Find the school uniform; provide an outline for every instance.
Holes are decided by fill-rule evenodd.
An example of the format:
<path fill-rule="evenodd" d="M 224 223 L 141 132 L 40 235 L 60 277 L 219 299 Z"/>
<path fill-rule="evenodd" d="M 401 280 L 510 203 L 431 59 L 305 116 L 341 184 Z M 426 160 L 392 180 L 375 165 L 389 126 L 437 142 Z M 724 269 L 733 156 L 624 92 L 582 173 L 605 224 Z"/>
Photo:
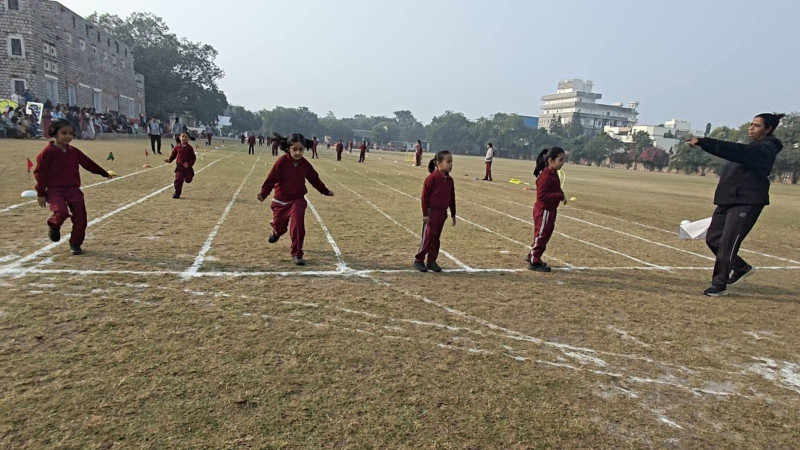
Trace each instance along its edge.
<path fill-rule="evenodd" d="M 706 237 L 706 243 L 716 257 L 712 278 L 712 285 L 720 287 L 726 286 L 731 273 L 747 270 L 748 264 L 737 254 L 742 242 L 752 229 L 764 207 L 769 204 L 770 175 L 776 158 L 783 146 L 780 140 L 770 135 L 749 144 L 742 144 L 707 138 L 700 138 L 698 144 L 704 151 L 728 161 L 719 179 L 714 198 L 715 209 Z"/>
<path fill-rule="evenodd" d="M 341 143 L 337 143 L 335 148 L 337 156 L 337 161 L 341 161 L 341 156 L 344 149 L 344 145 Z"/>
<path fill-rule="evenodd" d="M 36 182 L 35 189 L 39 197 L 46 197 L 49 207 L 53 214 L 47 221 L 48 226 L 55 228 L 60 228 L 67 218 L 71 218 L 73 225 L 69 243 L 80 246 L 84 241 L 87 224 L 87 217 L 83 193 L 80 189 L 81 182 L 79 171 L 80 166 L 92 173 L 105 177 L 109 177 L 109 173 L 76 148 L 68 145 L 62 150 L 51 141 L 36 157 L 37 165 L 34 171 Z"/>
<path fill-rule="evenodd" d="M 415 262 L 425 262 L 426 256 L 428 263 L 436 261 L 439 252 L 441 232 L 446 221 L 448 207 L 452 218 L 456 216 L 456 206 L 454 184 L 452 177 L 437 169 L 424 180 L 421 196 L 422 215 L 429 217 L 428 223 L 424 225 L 419 248 L 419 252 L 415 255 Z"/>
<path fill-rule="evenodd" d="M 255 154 L 254 149 L 256 138 L 253 134 L 248 137 L 248 146 L 249 144 L 248 154 Z"/>
<path fill-rule="evenodd" d="M 547 166 L 540 174 L 536 181 L 536 200 L 533 211 L 534 224 L 534 239 L 530 253 L 532 263 L 542 263 L 541 258 L 553 233 L 559 203 L 564 199 L 564 194 L 560 186 L 560 181 L 557 173 Z"/>
<path fill-rule="evenodd" d="M 421 161 L 422 157 L 423 149 L 421 145 L 417 144 L 415 147 L 415 166 L 421 166 Z"/>
<path fill-rule="evenodd" d="M 151 144 L 151 150 L 153 154 L 161 154 L 161 137 L 163 133 L 163 129 L 159 123 L 151 121 L 148 125 L 148 134 L 150 138 Z M 91 125 L 87 122 L 87 127 Z"/>
<path fill-rule="evenodd" d="M 491 168 L 493 160 L 493 155 L 494 151 L 493 147 L 489 147 L 486 153 L 485 158 L 485 164 L 486 168 L 485 172 L 485 176 L 482 180 L 492 181 L 492 175 Z"/>
<path fill-rule="evenodd" d="M 312 159 L 319 159 L 317 151 L 318 142 L 315 138 L 313 141 L 312 148 Z"/>
<path fill-rule="evenodd" d="M 365 161 L 365 155 L 367 147 L 366 146 L 363 142 L 359 147 L 360 152 L 359 161 L 357 162 L 361 163 Z"/>
<path fill-rule="evenodd" d="M 279 148 L 279 142 L 274 140 L 271 146 L 273 156 L 278 156 L 279 152 L 278 150 Z"/>
<path fill-rule="evenodd" d="M 274 187 L 275 191 L 271 204 L 273 215 L 271 223 L 274 236 L 280 236 L 286 233 L 288 227 L 291 239 L 291 256 L 303 257 L 303 243 L 305 234 L 304 223 L 304 215 L 307 203 L 304 197 L 307 192 L 305 181 L 308 180 L 314 188 L 324 195 L 329 195 L 330 191 L 320 179 L 318 174 L 307 159 L 294 160 L 290 154 L 286 154 L 277 159 L 262 186 L 260 194 L 263 198 L 267 198 Z"/>
<path fill-rule="evenodd" d="M 169 162 L 176 161 L 175 178 L 174 184 L 175 192 L 178 196 L 181 194 L 183 183 L 190 183 L 193 181 L 194 173 L 193 166 L 196 161 L 196 156 L 192 146 L 188 144 L 185 145 L 179 144 L 174 147 L 168 161 Z M 183 166 L 184 162 L 188 164 L 188 168 Z"/>

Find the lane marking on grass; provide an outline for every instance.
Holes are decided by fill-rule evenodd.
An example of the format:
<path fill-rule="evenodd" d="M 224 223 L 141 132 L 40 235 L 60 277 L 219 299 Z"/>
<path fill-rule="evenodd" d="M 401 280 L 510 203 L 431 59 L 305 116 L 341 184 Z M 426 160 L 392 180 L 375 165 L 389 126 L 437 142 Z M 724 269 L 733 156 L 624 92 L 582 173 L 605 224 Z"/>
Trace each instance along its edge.
<path fill-rule="evenodd" d="M 336 273 L 344 273 L 350 269 L 348 267 L 344 261 L 343 256 L 339 248 L 325 224 L 313 204 L 307 196 L 305 196 L 306 201 L 312 212 L 320 225 L 327 240 L 331 246 L 337 258 L 337 266 Z"/>
<path fill-rule="evenodd" d="M 165 163 L 158 166 L 151 168 L 141 170 L 128 174 L 112 178 L 111 180 L 106 180 L 79 187 L 82 190 L 88 189 L 96 186 L 101 185 L 108 183 L 114 182 L 146 172 L 155 170 L 171 164 L 169 163 Z M 5 208 L 0 209 L 0 213 L 7 212 L 22 206 L 37 203 L 36 199 L 29 201 L 11 205 Z M 215 152 L 217 150 L 212 150 L 210 151 L 203 155 Z"/>
<path fill-rule="evenodd" d="M 347 190 L 363 200 L 385 217 L 394 223 L 394 224 L 403 229 L 413 236 L 419 238 L 419 235 L 399 222 L 382 210 L 376 205 L 364 196 L 345 185 L 334 177 L 329 174 L 325 175 Z M 470 271 L 473 269 L 448 252 L 440 248 L 441 253 L 461 268 Z"/>
<path fill-rule="evenodd" d="M 71 233 L 63 234 L 60 241 L 49 244 L 19 259 L 13 263 L 0 267 L 0 275 L 7 273 L 11 270 L 19 269 L 21 265 L 38 257 L 48 252 L 52 249 L 68 241 Z M 141 203 L 173 187 L 171 183 L 159 189 L 158 189 L 143 197 L 120 207 L 90 221 L 87 225 L 87 229 L 115 215 Z M 211 162 L 196 172 L 199 173 L 219 162 L 236 154 L 239 150 L 225 157 Z M 21 270 L 23 275 L 31 268 Z"/>
<path fill-rule="evenodd" d="M 206 254 L 210 251 L 213 241 L 231 210 L 239 194 L 247 181 L 254 171 L 263 153 L 263 148 L 246 176 L 245 176 L 237 190 L 234 193 L 231 199 L 214 227 L 211 231 L 193 263 L 187 270 L 183 272 L 182 277 L 187 278 L 194 276 L 205 261 Z"/>

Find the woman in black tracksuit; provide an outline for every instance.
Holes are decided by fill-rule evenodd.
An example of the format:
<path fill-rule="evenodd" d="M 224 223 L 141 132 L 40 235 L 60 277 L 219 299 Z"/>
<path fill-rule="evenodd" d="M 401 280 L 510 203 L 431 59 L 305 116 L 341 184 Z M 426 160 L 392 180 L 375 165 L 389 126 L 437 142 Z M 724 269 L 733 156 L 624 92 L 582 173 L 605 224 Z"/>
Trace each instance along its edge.
<path fill-rule="evenodd" d="M 698 145 L 705 151 L 728 161 L 719 180 L 714 199 L 715 209 L 706 237 L 707 244 L 716 256 L 711 286 L 703 292 L 708 296 L 719 296 L 727 294 L 726 286 L 735 284 L 756 270 L 737 255 L 742 242 L 753 227 L 762 210 L 769 202 L 770 174 L 777 155 L 782 149 L 782 143 L 772 135 L 784 114 L 763 113 L 755 117 L 750 125 L 748 133 L 751 141 L 748 145 L 707 138 L 693 138 L 687 142 L 692 146 Z"/>

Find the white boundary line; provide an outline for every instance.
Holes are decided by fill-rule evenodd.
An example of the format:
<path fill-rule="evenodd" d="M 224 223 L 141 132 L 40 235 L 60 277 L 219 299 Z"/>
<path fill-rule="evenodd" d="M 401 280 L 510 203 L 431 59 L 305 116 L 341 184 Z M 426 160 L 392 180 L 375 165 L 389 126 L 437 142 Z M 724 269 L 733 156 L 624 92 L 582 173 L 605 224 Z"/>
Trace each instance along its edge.
<path fill-rule="evenodd" d="M 268 276 L 320 276 L 324 277 L 335 276 L 359 276 L 377 273 L 390 274 L 419 273 L 414 269 L 376 269 L 354 270 L 348 268 L 344 270 L 328 270 L 314 271 L 310 270 L 286 271 L 198 271 L 192 277 L 230 277 L 234 278 Z M 64 274 L 85 276 L 98 275 L 121 275 L 125 274 L 150 276 L 156 275 L 183 276 L 183 271 L 156 270 L 148 271 L 126 270 L 64 269 L 16 268 L 9 268 L 0 271 L 0 276 L 36 274 Z M 713 267 L 688 266 L 684 267 L 667 266 L 658 268 L 647 266 L 607 266 L 603 267 L 581 266 L 559 268 L 557 267 L 552 268 L 557 271 L 580 271 L 660 271 L 664 270 L 675 271 L 712 271 Z M 526 273 L 528 269 L 500 268 L 470 268 L 470 270 L 462 269 L 443 269 L 443 273 Z M 759 266 L 757 270 L 800 270 L 800 266 L 771 266 L 763 267 Z"/>
<path fill-rule="evenodd" d="M 415 237 L 419 237 L 416 233 L 402 224 L 386 213 L 364 196 L 345 185 L 334 177 L 327 173 L 326 176 L 334 181 L 350 192 L 362 199 L 385 217 Z M 440 252 L 457 265 L 463 269 L 471 272 L 472 268 L 464 263 L 448 252 L 440 248 Z"/>
<path fill-rule="evenodd" d="M 337 258 L 337 269 L 334 273 L 343 273 L 349 269 L 344 261 L 342 253 L 333 238 L 313 204 L 307 196 L 305 196 L 306 201 L 312 212 L 316 218 L 333 250 Z"/>
<path fill-rule="evenodd" d="M 38 257 L 48 252 L 52 249 L 68 241 L 71 233 L 62 236 L 61 240 L 58 242 L 51 243 L 23 257 L 10 264 L 0 267 L 0 275 L 7 273 L 12 270 L 19 269 L 21 265 Z M 156 190 L 145 196 L 135 201 L 131 202 L 92 220 L 87 225 L 88 228 L 149 199 L 169 189 L 173 184 L 171 183 L 166 186 Z M 196 172 L 199 173 L 215 164 L 236 154 L 238 150 L 225 157 L 217 160 L 210 163 Z M 24 269 L 20 275 L 24 275 L 27 270 L 33 270 L 32 269 Z"/>
<path fill-rule="evenodd" d="M 171 164 L 169 163 L 164 163 L 164 164 L 154 167 L 137 171 L 132 173 L 112 178 L 111 180 L 107 180 L 94 183 L 79 187 L 83 190 L 96 186 L 117 181 L 149 171 L 155 170 Z M 5 208 L 0 209 L 0 213 L 4 213 L 25 205 L 37 203 L 33 200 L 29 201 L 11 205 Z M 213 152 L 217 150 L 212 150 L 203 154 L 204 155 Z"/>
<path fill-rule="evenodd" d="M 206 254 L 210 251 L 213 241 L 231 210 L 239 194 L 247 181 L 254 171 L 264 151 L 263 148 L 250 170 L 237 189 L 214 227 L 208 236 L 192 265 L 182 273 L 182 277 L 187 278 L 194 276 L 205 261 Z"/>

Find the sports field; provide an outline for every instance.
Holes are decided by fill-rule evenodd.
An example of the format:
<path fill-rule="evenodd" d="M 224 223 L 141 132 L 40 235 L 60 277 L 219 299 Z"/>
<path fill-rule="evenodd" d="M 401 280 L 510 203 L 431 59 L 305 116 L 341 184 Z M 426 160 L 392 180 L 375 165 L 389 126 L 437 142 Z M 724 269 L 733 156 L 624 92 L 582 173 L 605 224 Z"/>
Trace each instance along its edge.
<path fill-rule="evenodd" d="M 716 178 L 566 165 L 566 195 L 578 199 L 559 209 L 555 234 L 544 257 L 555 270 L 549 275 L 527 271 L 524 257 L 533 237 L 532 203 L 536 192 L 506 181 L 514 177 L 532 184 L 533 162 L 495 159 L 493 183 L 474 180 L 483 176 L 483 157 L 454 156 L 454 175 L 459 217 L 457 226 L 445 225 L 439 262 L 445 272 L 420 274 L 411 269 L 422 225 L 419 195 L 427 170 L 409 165 L 402 153 L 370 152 L 364 165 L 346 151 L 340 164 L 322 145 L 313 164 L 335 197 L 324 197 L 309 186 L 304 267 L 291 265 L 288 234 L 275 244 L 268 244 L 270 209 L 255 198 L 274 159 L 268 146 L 257 146 L 255 157 L 234 140 L 198 148 L 195 181 L 184 187 L 182 199 L 172 199 L 173 165 L 149 156 L 150 169 L 143 169 L 145 140 L 72 142 L 117 177 L 109 180 L 81 171 L 89 221 L 83 256 L 70 256 L 67 241 L 70 223 L 65 224 L 61 243 L 49 242 L 45 221 L 50 213 L 19 194 L 33 185 L 25 170 L 25 158 L 33 159 L 45 142 L 1 140 L 0 155 L 0 448 L 223 447 L 396 447 L 495 448 L 622 446 L 645 447 L 797 447 L 800 433 L 800 186 L 773 185 L 769 205 L 740 253 L 758 272 L 716 300 L 700 295 L 709 284 L 713 259 L 704 242 L 677 240 L 679 221 L 710 217 Z"/>

